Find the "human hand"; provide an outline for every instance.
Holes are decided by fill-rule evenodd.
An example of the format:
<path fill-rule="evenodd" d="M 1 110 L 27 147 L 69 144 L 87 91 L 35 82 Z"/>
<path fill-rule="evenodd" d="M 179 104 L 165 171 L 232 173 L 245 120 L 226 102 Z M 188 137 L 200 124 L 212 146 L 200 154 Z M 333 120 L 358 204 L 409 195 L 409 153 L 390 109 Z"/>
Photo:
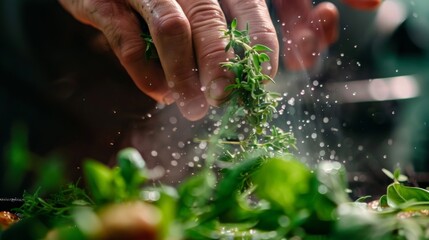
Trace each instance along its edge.
<path fill-rule="evenodd" d="M 339 14 L 334 4 L 327 2 L 323 2 L 313 7 L 310 1 L 296 0 L 273 0 L 274 7 L 276 10 L 281 24 L 282 40 L 282 47 L 283 51 L 280 55 L 287 68 L 291 70 L 304 70 L 314 66 L 320 56 L 320 52 L 324 51 L 329 45 L 335 42 L 338 36 L 338 28 Z M 379 6 L 382 0 L 342 0 L 342 2 L 357 9 L 366 10 L 374 9 Z"/>
<path fill-rule="evenodd" d="M 228 12 L 228 17 L 232 18 L 236 17 L 241 24 L 250 23 L 252 42 L 264 44 L 273 49 L 271 65 L 266 67 L 268 73 L 273 77 L 277 70 L 278 52 L 277 37 L 264 1 L 254 0 L 245 2 L 237 0 L 223 0 L 221 6 L 217 0 L 201 0 L 197 1 L 181 0 L 126 0 L 122 1 L 106 0 L 59 0 L 63 7 L 71 13 L 75 18 L 100 30 L 106 37 L 111 47 L 121 63 L 135 83 L 144 93 L 156 100 L 168 104 L 175 102 L 184 116 L 191 120 L 197 120 L 205 115 L 209 105 L 217 105 L 224 101 L 228 94 L 224 90 L 225 86 L 229 85 L 233 78 L 231 74 L 220 67 L 219 62 L 225 62 L 228 57 L 233 57 L 232 53 L 225 53 L 226 40 L 220 39 L 222 35 L 220 29 L 226 29 L 227 21 L 222 8 Z M 141 18 L 146 23 L 158 53 L 159 59 L 145 59 L 145 43 L 140 36 L 142 31 Z"/>
<path fill-rule="evenodd" d="M 271 62 L 264 66 L 264 71 L 272 77 L 277 73 L 279 49 L 276 32 L 269 15 L 265 1 L 257 0 L 242 1 L 238 0 L 202 0 L 198 1 L 176 0 L 127 0 L 123 1 L 105 0 L 59 0 L 62 5 L 76 18 L 82 22 L 93 26 L 103 32 L 119 60 L 138 87 L 149 96 L 158 101 L 168 104 L 175 102 L 184 116 L 191 120 L 197 120 L 205 115 L 209 105 L 218 105 L 226 99 L 228 94 L 224 89 L 234 77 L 218 65 L 233 55 L 223 52 L 227 42 L 221 39 L 220 29 L 226 29 L 226 21 L 236 17 L 242 29 L 246 23 L 250 25 L 252 44 L 264 44 L 273 50 L 270 54 Z M 307 68 L 314 64 L 317 54 L 335 40 L 338 33 L 336 29 L 338 14 L 335 7 L 329 3 L 321 3 L 313 9 L 309 1 L 295 0 L 273 0 L 283 25 L 282 29 L 285 48 L 284 58 L 290 69 Z M 140 36 L 142 29 L 140 18 L 147 24 L 158 52 L 159 60 L 145 59 L 146 44 Z M 349 4 L 364 3 L 377 0 L 343 0 Z M 293 54 L 288 53 L 288 39 L 294 40 Z"/>

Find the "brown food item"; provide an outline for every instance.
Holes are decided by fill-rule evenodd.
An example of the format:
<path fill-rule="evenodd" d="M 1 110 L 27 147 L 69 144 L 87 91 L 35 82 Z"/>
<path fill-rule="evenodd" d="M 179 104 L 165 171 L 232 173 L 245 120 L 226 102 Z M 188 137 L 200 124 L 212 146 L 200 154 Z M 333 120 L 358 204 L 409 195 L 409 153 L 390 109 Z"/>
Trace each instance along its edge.
<path fill-rule="evenodd" d="M 396 217 L 402 219 L 406 218 L 419 217 L 429 217 L 429 209 L 423 209 L 419 210 L 413 210 L 401 211 L 396 214 Z M 370 210 L 378 211 L 381 208 L 379 200 L 375 200 L 370 202 L 369 202 L 367 206 Z"/>
<path fill-rule="evenodd" d="M 8 228 L 9 226 L 18 221 L 19 221 L 19 217 L 16 215 L 10 212 L 6 211 L 1 211 L 0 214 L 0 229 L 4 230 Z"/>
<path fill-rule="evenodd" d="M 93 239 L 108 240 L 122 239 L 137 240 L 154 240 L 158 239 L 158 226 L 160 222 L 160 212 L 156 207 L 146 203 L 140 202 L 130 202 L 128 203 L 114 204 L 105 208 L 100 211 L 99 215 L 101 226 L 95 234 Z"/>

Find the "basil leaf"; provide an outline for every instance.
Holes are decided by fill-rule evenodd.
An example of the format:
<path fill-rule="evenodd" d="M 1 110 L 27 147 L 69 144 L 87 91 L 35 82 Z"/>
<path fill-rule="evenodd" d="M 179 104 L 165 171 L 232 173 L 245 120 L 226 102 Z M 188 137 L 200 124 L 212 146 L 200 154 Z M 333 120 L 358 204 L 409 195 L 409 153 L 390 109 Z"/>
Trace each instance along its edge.
<path fill-rule="evenodd" d="M 406 203 L 410 201 L 423 202 L 428 202 L 429 200 L 429 191 L 421 188 L 405 186 L 399 183 L 393 183 L 388 186 L 387 191 L 387 202 L 390 207 L 396 208 L 400 208 L 402 204 Z"/>
<path fill-rule="evenodd" d="M 136 149 L 132 148 L 128 148 L 121 150 L 118 154 L 118 165 L 120 169 L 120 173 L 126 185 L 127 191 L 134 192 L 139 190 L 139 186 L 144 183 L 148 179 L 148 175 L 145 162 L 140 153 Z"/>
<path fill-rule="evenodd" d="M 83 167 L 84 173 L 89 190 L 96 203 L 104 203 L 110 201 L 114 197 L 115 193 L 113 177 L 113 173 L 111 169 L 101 163 L 91 160 L 85 162 Z"/>

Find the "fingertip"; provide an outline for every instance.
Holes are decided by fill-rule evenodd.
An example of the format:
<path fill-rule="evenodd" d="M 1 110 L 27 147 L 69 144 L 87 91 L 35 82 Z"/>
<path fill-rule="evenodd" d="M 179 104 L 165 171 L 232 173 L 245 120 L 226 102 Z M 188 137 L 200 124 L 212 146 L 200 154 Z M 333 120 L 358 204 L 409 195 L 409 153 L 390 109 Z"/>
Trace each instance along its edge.
<path fill-rule="evenodd" d="M 204 96 L 205 95 L 202 95 L 195 98 L 191 99 L 187 101 L 176 101 L 178 107 L 182 115 L 187 119 L 191 121 L 196 121 L 201 119 L 207 114 L 209 107 L 209 106 Z"/>
<path fill-rule="evenodd" d="M 225 101 L 228 97 L 230 93 L 230 92 L 225 90 L 227 86 L 231 85 L 231 80 L 227 78 L 219 78 L 208 82 L 210 83 L 206 86 L 205 91 L 208 103 L 213 106 L 218 106 Z"/>
<path fill-rule="evenodd" d="M 339 20 L 339 14 L 338 10 L 334 4 L 329 2 L 324 2 L 317 5 L 313 10 L 310 19 L 312 29 L 319 39 L 321 39 L 321 45 L 324 46 L 334 43 L 337 39 L 339 34 L 338 32 Z"/>
<path fill-rule="evenodd" d="M 174 103 L 175 102 L 174 95 L 172 91 L 168 91 L 167 93 L 163 95 L 162 99 L 162 103 L 167 104 L 165 105 L 170 105 Z"/>
<path fill-rule="evenodd" d="M 343 3 L 357 9 L 362 10 L 373 10 L 377 8 L 382 2 L 382 0 L 342 0 Z"/>
<path fill-rule="evenodd" d="M 263 73 L 271 77 L 272 78 L 274 78 L 277 73 L 278 69 L 279 55 L 279 50 L 275 50 L 277 51 L 274 53 L 268 53 L 270 58 L 270 61 L 266 62 L 263 62 L 261 66 L 262 68 L 262 73 Z"/>

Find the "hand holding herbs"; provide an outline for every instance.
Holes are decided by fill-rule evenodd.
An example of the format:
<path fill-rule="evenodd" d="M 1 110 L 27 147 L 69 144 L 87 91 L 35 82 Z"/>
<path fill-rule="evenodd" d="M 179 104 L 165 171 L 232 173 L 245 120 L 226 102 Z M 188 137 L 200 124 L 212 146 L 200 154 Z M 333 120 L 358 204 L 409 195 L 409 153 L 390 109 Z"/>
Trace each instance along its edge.
<path fill-rule="evenodd" d="M 167 104 L 176 103 L 183 116 L 191 120 L 197 120 L 205 116 L 210 105 L 218 105 L 225 101 L 227 94 L 223 88 L 231 82 L 232 74 L 221 68 L 218 64 L 232 55 L 223 51 L 227 41 L 219 40 L 220 34 L 219 29 L 225 29 L 227 25 L 226 12 L 230 18 L 239 17 L 245 22 L 250 22 L 259 42 L 269 46 L 274 50 L 274 54 L 278 55 L 278 41 L 268 8 L 264 1 L 251 0 L 243 4 L 236 4 L 232 1 L 223 1 L 221 6 L 218 1 L 160 0 L 126 0 L 122 1 L 104 0 L 60 0 L 61 5 L 80 21 L 101 30 L 118 59 L 140 90 L 159 102 Z M 145 58 L 145 51 L 149 45 L 156 47 L 158 58 Z M 140 35 L 142 31 L 152 36 L 151 44 L 145 44 Z M 277 68 L 277 61 L 271 61 L 271 76 L 275 75 Z"/>
<path fill-rule="evenodd" d="M 229 43 L 225 50 L 234 49 L 236 56 L 221 64 L 236 75 L 235 82 L 226 89 L 232 92 L 230 99 L 223 108 L 224 112 L 215 124 L 216 128 L 207 139 L 197 139 L 208 143 L 206 165 L 199 173 L 187 179 L 176 188 L 159 184 L 149 185 L 147 181 L 150 175 L 140 154 L 133 148 L 123 149 L 117 156 L 118 165 L 112 169 L 93 160 L 89 160 L 83 165 L 86 188 L 81 188 L 76 184 L 70 184 L 60 191 L 47 196 L 25 193 L 23 207 L 14 210 L 23 218 L 0 235 L 2 239 L 147 239 L 357 239 L 429 239 L 428 227 L 429 191 L 421 188 L 409 187 L 401 182 L 406 179 L 398 170 L 393 173 L 384 170 L 394 181 L 379 200 L 368 203 L 360 201 L 352 202 L 347 195 L 346 171 L 339 162 L 322 162 L 312 170 L 293 156 L 296 141 L 292 134 L 270 124 L 281 96 L 265 89 L 263 83 L 272 79 L 261 71 L 261 65 L 270 59 L 266 53 L 270 49 L 262 45 L 250 45 L 248 29 L 238 31 L 235 19 L 229 29 L 222 32 Z"/>
<path fill-rule="evenodd" d="M 310 0 L 272 0 L 268 6 L 264 0 L 249 0 L 245 2 L 237 2 L 232 0 L 216 1 L 160 0 L 126 0 L 122 1 L 104 0 L 60 0 L 61 5 L 77 19 L 83 23 L 99 29 L 106 38 L 116 56 L 139 89 L 158 102 L 169 104 L 175 102 L 183 115 L 190 120 L 201 119 L 207 112 L 209 105 L 218 106 L 226 100 L 227 94 L 223 88 L 230 83 L 232 75 L 219 67 L 218 63 L 232 56 L 222 51 L 227 42 L 219 40 L 219 29 L 226 29 L 228 19 L 239 18 L 241 23 L 249 23 L 252 31 L 250 34 L 252 41 L 269 47 L 273 50 L 271 54 L 272 58 L 264 71 L 274 77 L 278 68 L 278 58 L 282 57 L 286 68 L 293 70 L 302 70 L 313 66 L 322 51 L 335 41 L 338 34 L 338 24 L 339 14 L 334 4 L 326 1 L 314 6 Z M 382 1 L 343 0 L 347 3 L 359 8 L 375 7 Z M 156 46 L 158 59 L 145 57 L 145 53 L 149 46 Z M 146 45 L 140 38 L 142 30 L 153 37 Z M 283 51 L 280 54 L 279 39 L 288 39 L 281 42 Z M 280 27 L 275 29 L 272 18 Z M 276 16 L 269 16 L 274 9 Z M 278 32 L 282 35 L 277 37 Z"/>

